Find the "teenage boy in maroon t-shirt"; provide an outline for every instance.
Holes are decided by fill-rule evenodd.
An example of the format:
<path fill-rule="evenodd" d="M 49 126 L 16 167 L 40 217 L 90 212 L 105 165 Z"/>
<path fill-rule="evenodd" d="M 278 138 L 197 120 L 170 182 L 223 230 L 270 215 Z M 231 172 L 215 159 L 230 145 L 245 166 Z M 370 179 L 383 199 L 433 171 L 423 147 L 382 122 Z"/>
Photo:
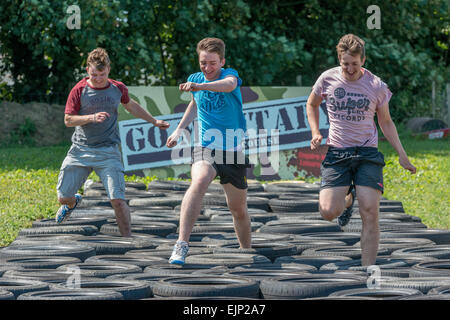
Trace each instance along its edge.
<path fill-rule="evenodd" d="M 114 210 L 121 235 L 127 237 L 131 236 L 130 217 L 130 211 L 125 201 L 125 192 L 124 169 L 121 161 L 120 140 L 117 121 L 118 117 L 118 107 L 120 103 L 133 115 L 149 122 L 162 129 L 167 129 L 170 125 L 164 121 L 156 119 L 128 96 L 128 89 L 123 83 L 108 78 L 110 70 L 110 61 L 107 52 L 101 48 L 97 48 L 88 55 L 86 71 L 89 75 L 77 83 L 70 93 L 66 103 L 64 123 L 68 127 L 75 127 L 72 139 L 72 145 L 62 165 L 58 179 L 57 189 L 58 199 L 61 205 L 55 217 L 56 222 L 60 223 L 67 219 L 81 200 L 81 196 L 77 193 L 91 172 L 95 171 L 102 181 Z"/>

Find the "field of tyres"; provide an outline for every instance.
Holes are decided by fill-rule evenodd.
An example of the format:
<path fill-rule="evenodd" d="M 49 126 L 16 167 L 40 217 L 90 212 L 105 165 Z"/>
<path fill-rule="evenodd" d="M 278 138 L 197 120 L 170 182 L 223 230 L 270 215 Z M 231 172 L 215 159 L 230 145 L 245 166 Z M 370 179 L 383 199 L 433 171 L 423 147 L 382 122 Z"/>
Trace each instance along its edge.
<path fill-rule="evenodd" d="M 340 300 L 353 299 L 376 300 L 381 299 L 450 300 L 450 230 L 430 229 L 417 217 L 405 213 L 401 202 L 383 199 L 380 206 L 379 220 L 381 237 L 376 266 L 361 267 L 360 233 L 362 225 L 356 200 L 353 216 L 348 225 L 342 228 L 335 223 L 323 220 L 318 211 L 318 185 L 305 183 L 248 184 L 248 205 L 252 223 L 252 249 L 240 249 L 235 234 L 231 215 L 226 206 L 226 200 L 221 185 L 212 183 L 203 201 L 203 210 L 191 234 L 189 254 L 183 267 L 171 265 L 167 262 L 177 237 L 180 204 L 190 182 L 172 181 L 153 181 L 147 184 L 127 181 L 126 196 L 131 210 L 133 238 L 121 238 L 114 214 L 102 185 L 91 181 L 85 185 L 82 203 L 65 223 L 57 226 L 53 219 L 36 220 L 31 228 L 21 230 L 17 238 L 8 246 L 0 249 L 0 300 L 93 300 L 222 299 L 333 299 Z"/>

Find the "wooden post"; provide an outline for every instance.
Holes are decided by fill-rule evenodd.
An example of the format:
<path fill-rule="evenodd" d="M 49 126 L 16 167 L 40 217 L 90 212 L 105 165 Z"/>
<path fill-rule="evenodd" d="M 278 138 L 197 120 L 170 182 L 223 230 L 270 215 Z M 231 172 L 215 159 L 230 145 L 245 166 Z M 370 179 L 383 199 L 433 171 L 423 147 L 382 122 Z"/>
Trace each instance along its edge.
<path fill-rule="evenodd" d="M 436 95 L 435 93 L 436 89 L 436 85 L 435 81 L 432 81 L 432 111 L 431 109 L 432 117 L 435 118 L 436 116 Z"/>

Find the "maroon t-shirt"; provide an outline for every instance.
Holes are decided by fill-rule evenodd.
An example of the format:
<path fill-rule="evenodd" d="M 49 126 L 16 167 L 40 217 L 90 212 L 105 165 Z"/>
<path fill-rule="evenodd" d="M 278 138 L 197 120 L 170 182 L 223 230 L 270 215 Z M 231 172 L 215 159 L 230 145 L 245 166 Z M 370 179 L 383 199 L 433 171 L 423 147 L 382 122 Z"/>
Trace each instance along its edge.
<path fill-rule="evenodd" d="M 88 84 L 88 76 L 77 83 L 71 91 L 66 102 L 65 113 L 73 115 L 86 115 L 101 112 L 106 112 L 111 116 L 101 123 L 89 123 L 82 126 L 77 126 L 72 136 L 72 143 L 80 146 L 99 147 L 108 146 L 116 144 L 120 144 L 120 139 L 117 122 L 118 116 L 118 107 L 120 103 L 125 104 L 130 101 L 127 87 L 121 82 L 112 79 L 108 79 L 108 85 L 103 88 L 94 88 Z"/>

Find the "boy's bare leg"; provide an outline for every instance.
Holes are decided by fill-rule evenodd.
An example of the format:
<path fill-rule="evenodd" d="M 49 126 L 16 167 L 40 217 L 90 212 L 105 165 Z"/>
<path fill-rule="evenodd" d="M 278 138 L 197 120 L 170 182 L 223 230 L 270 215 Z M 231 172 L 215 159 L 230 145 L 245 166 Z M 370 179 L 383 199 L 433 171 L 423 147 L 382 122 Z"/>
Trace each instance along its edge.
<path fill-rule="evenodd" d="M 378 218 L 379 214 L 379 206 L 381 195 L 381 191 L 370 187 L 362 186 L 356 186 L 356 192 L 358 196 L 359 211 L 362 222 L 361 242 L 362 256 L 362 266 L 375 265 L 378 250 L 380 235 Z"/>
<path fill-rule="evenodd" d="M 216 172 L 212 165 L 206 161 L 199 161 L 192 164 L 191 173 L 192 178 L 190 186 L 186 192 L 181 205 L 180 212 L 179 234 L 178 241 L 182 241 L 189 242 L 190 235 L 201 210 L 203 198 L 210 184 L 216 176 Z"/>
<path fill-rule="evenodd" d="M 116 220 L 122 237 L 131 237 L 131 221 L 130 210 L 127 204 L 124 200 L 120 199 L 114 199 L 110 201 L 115 212 Z"/>
<path fill-rule="evenodd" d="M 241 248 L 251 248 L 251 221 L 250 217 L 248 213 L 247 202 L 247 189 L 241 189 L 237 188 L 230 183 L 223 185 L 226 195 L 227 203 L 228 207 L 232 213 L 234 226 L 239 243 Z"/>
<path fill-rule="evenodd" d="M 331 221 L 341 215 L 345 208 L 351 204 L 351 195 L 349 198 L 347 195 L 350 186 L 343 186 L 341 187 L 328 188 L 320 190 L 319 199 L 319 210 L 322 216 L 326 220 Z"/>

